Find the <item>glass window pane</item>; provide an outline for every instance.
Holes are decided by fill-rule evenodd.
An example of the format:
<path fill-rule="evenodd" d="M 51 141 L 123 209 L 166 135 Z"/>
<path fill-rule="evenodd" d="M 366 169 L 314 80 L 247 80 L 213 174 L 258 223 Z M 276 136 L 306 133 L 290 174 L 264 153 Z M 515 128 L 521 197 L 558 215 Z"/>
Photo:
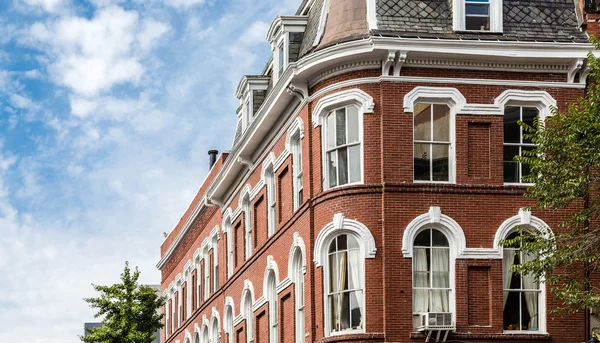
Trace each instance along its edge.
<path fill-rule="evenodd" d="M 429 272 L 415 271 L 413 274 L 413 286 L 416 287 L 421 288 L 425 288 L 429 286 Z"/>
<path fill-rule="evenodd" d="M 358 329 L 362 328 L 362 312 L 361 308 L 362 304 L 361 302 L 362 298 L 362 291 L 355 291 L 350 293 L 350 305 L 351 325 L 352 329 Z"/>
<path fill-rule="evenodd" d="M 521 168 L 522 168 L 521 172 L 521 176 L 526 176 L 530 174 L 530 167 L 528 164 L 522 163 L 521 164 Z M 533 151 L 537 148 L 533 147 L 522 147 L 522 151 Z"/>
<path fill-rule="evenodd" d="M 347 239 L 347 241 L 348 249 L 351 250 L 355 249 L 359 249 L 360 247 L 357 240 L 352 236 L 346 235 Z"/>
<path fill-rule="evenodd" d="M 449 273 L 447 272 L 432 272 L 432 286 L 435 288 L 448 288 L 449 286 Z"/>
<path fill-rule="evenodd" d="M 529 126 L 533 126 L 535 118 L 538 116 L 538 112 L 536 108 L 525 107 L 523 108 L 522 121 Z"/>
<path fill-rule="evenodd" d="M 329 293 L 336 292 L 339 290 L 338 285 L 339 270 L 337 258 L 337 253 L 332 253 L 334 254 L 329 255 L 329 267 L 330 275 L 329 280 L 330 282 Z"/>
<path fill-rule="evenodd" d="M 436 229 L 435 229 L 433 230 L 432 231 L 432 245 L 436 247 L 449 247 L 449 244 L 447 238 L 443 233 Z"/>
<path fill-rule="evenodd" d="M 354 250 L 347 253 L 348 259 L 348 289 L 360 289 L 363 287 L 360 283 L 360 274 L 361 276 L 360 270 L 361 266 L 360 265 L 360 253 L 358 250 Z"/>
<path fill-rule="evenodd" d="M 441 249 L 431 249 L 431 267 L 430 269 L 434 272 L 449 272 L 449 249 L 445 249 L 439 248 Z M 440 285 L 435 287 L 441 287 Z"/>
<path fill-rule="evenodd" d="M 520 292 L 514 292 L 505 292 L 506 301 L 504 307 L 504 330 L 520 330 Z"/>
<path fill-rule="evenodd" d="M 506 107 L 503 120 L 504 124 L 504 143 L 520 143 L 520 135 L 521 129 L 517 122 L 520 120 L 520 107 Z"/>
<path fill-rule="evenodd" d="M 421 313 L 430 311 L 429 310 L 429 290 L 416 289 L 414 290 L 413 291 L 413 312 Z"/>
<path fill-rule="evenodd" d="M 414 180 L 423 180 L 430 181 L 430 144 L 414 143 Z"/>
<path fill-rule="evenodd" d="M 337 251 L 337 238 L 334 238 L 330 245 L 329 249 L 329 253 L 332 253 Z"/>
<path fill-rule="evenodd" d="M 427 247 L 431 246 L 430 233 L 431 235 L 431 231 L 430 229 L 426 229 L 417 235 L 414 242 L 414 246 Z"/>
<path fill-rule="evenodd" d="M 344 292 L 339 295 L 340 296 L 341 306 L 341 316 L 340 325 L 341 325 L 340 329 L 343 330 L 347 330 L 351 328 L 350 325 L 350 298 L 348 292 Z"/>
<path fill-rule="evenodd" d="M 350 176 L 349 178 L 351 183 L 357 182 L 361 181 L 361 162 L 360 149 L 360 145 L 355 145 L 348 148 L 349 158 Z"/>
<path fill-rule="evenodd" d="M 431 139 L 431 105 L 427 104 L 415 104 L 414 129 L 414 139 L 417 140 L 427 140 L 427 141 Z"/>
<path fill-rule="evenodd" d="M 347 152 L 347 148 L 342 148 L 338 150 L 339 167 L 338 169 L 339 181 L 339 185 L 343 185 L 348 183 L 348 165 Z"/>
<path fill-rule="evenodd" d="M 489 24 L 489 17 L 478 17 L 466 16 L 465 21 L 465 26 L 466 30 L 476 30 L 487 31 L 490 29 Z"/>
<path fill-rule="evenodd" d="M 349 106 L 346 110 L 347 110 L 348 133 L 348 143 L 359 142 L 359 128 L 358 115 L 358 111 L 357 107 L 353 106 Z"/>
<path fill-rule="evenodd" d="M 336 146 L 338 146 L 346 144 L 346 118 L 345 109 L 338 109 L 340 110 L 336 110 Z"/>
<path fill-rule="evenodd" d="M 328 177 L 329 179 L 329 187 L 333 187 L 337 186 L 337 151 L 334 151 L 327 153 Z"/>
<path fill-rule="evenodd" d="M 432 157 L 433 170 L 432 179 L 435 181 L 449 181 L 449 167 L 448 169 L 449 161 L 449 145 L 445 144 L 433 144 L 432 149 L 433 156 Z"/>
<path fill-rule="evenodd" d="M 527 314 L 523 314 L 522 330 L 537 331 L 540 329 L 538 324 L 539 320 L 539 292 L 523 292 L 523 297 L 522 301 L 527 309 Z"/>
<path fill-rule="evenodd" d="M 338 247 L 338 251 L 345 250 L 347 250 L 347 235 L 340 235 L 338 236 L 337 237 Z"/>
<path fill-rule="evenodd" d="M 340 327 L 339 324 L 339 317 L 340 313 L 338 296 L 337 294 L 333 295 L 330 295 L 329 299 L 330 301 L 330 310 L 332 327 L 332 331 L 338 331 Z"/>
<path fill-rule="evenodd" d="M 519 163 L 513 160 L 515 156 L 519 155 L 519 147 L 515 146 L 504 146 L 503 150 L 504 150 L 503 154 L 504 166 L 504 182 L 511 182 L 509 183 L 519 182 Z"/>
<path fill-rule="evenodd" d="M 431 312 L 449 312 L 449 290 L 431 290 Z"/>
<path fill-rule="evenodd" d="M 335 147 L 335 116 L 332 111 L 329 115 L 328 114 L 326 126 L 327 124 L 327 149 L 331 149 Z"/>
<path fill-rule="evenodd" d="M 433 105 L 433 141 L 439 141 L 450 142 L 450 120 L 449 122 L 450 114 L 450 108 L 446 105 Z"/>
<path fill-rule="evenodd" d="M 466 15 L 489 15 L 489 5 L 484 3 L 480 4 L 467 3 L 466 6 Z"/>

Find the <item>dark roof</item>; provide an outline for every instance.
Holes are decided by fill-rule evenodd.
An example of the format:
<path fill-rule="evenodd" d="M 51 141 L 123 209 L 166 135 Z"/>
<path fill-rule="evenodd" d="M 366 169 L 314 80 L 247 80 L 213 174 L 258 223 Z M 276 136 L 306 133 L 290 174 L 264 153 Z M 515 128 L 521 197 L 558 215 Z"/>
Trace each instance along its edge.
<path fill-rule="evenodd" d="M 503 33 L 454 33 L 452 25 L 451 0 L 377 0 L 378 7 L 377 11 L 378 29 L 373 33 L 394 36 L 433 38 L 489 40 L 583 42 L 588 42 L 586 35 L 579 30 L 574 0 L 503 0 Z"/>
<path fill-rule="evenodd" d="M 322 0 L 315 0 L 308 13 L 308 21 L 303 40 L 300 49 L 299 58 L 305 55 L 312 50 L 314 41 L 315 41 L 318 30 L 321 13 L 324 1 Z"/>

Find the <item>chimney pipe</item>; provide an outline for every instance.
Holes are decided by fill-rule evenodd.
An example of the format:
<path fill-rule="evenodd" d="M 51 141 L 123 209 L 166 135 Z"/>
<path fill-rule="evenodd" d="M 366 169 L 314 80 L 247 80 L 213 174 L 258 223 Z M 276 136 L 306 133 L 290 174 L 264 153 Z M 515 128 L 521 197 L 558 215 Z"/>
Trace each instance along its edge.
<path fill-rule="evenodd" d="M 212 169 L 212 168 L 216 162 L 217 157 L 218 153 L 218 150 L 210 150 L 208 151 L 209 159 L 209 170 Z"/>

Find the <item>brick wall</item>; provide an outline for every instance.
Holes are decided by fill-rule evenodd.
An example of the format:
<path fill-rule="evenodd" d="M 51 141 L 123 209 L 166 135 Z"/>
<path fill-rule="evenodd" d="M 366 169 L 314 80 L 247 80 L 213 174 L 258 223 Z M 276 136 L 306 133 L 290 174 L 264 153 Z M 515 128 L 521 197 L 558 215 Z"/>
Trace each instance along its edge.
<path fill-rule="evenodd" d="M 495 85 L 441 84 L 380 82 L 351 86 L 369 93 L 376 100 L 374 113 L 364 114 L 364 185 L 337 188 L 323 193 L 322 174 L 321 127 L 312 127 L 311 111 L 319 98 L 306 105 L 299 114 L 305 124 L 305 135 L 302 141 L 303 161 L 304 202 L 297 211 L 293 210 L 292 163 L 290 155 L 275 172 L 277 188 L 277 226 L 274 236 L 267 238 L 266 188 L 261 189 L 252 200 L 255 247 L 249 261 L 245 260 L 245 232 L 243 211 L 232 223 L 236 262 L 234 275 L 228 279 L 226 275 L 226 235 L 219 240 L 220 288 L 200 305 L 183 325 L 169 338 L 169 342 L 183 339 L 186 330 L 193 333 L 195 325 L 202 326 L 202 315 L 210 319 L 213 307 L 223 315 L 226 296 L 233 297 L 236 317 L 239 313 L 241 297 L 247 279 L 253 284 L 255 302 L 262 297 L 267 257 L 271 255 L 278 266 L 279 280 L 288 278 L 288 259 L 295 232 L 302 238 L 306 246 L 305 302 L 306 342 L 419 342 L 425 339 L 412 331 L 412 259 L 403 257 L 402 250 L 403 231 L 414 218 L 427 212 L 430 206 L 440 206 L 443 213 L 459 223 L 465 234 L 467 247 L 492 248 L 495 233 L 503 221 L 515 215 L 521 207 L 534 204 L 522 197 L 524 187 L 503 186 L 502 152 L 503 126 L 501 116 L 457 114 L 456 119 L 456 185 L 413 184 L 412 119 L 414 114 L 404 112 L 403 96 L 417 86 L 455 87 L 472 103 L 491 104 L 497 96 L 510 87 Z M 334 213 L 344 213 L 346 217 L 363 223 L 373 235 L 377 249 L 376 257 L 365 261 L 366 334 L 324 338 L 324 289 L 323 268 L 314 266 L 314 243 L 321 229 L 332 221 Z M 502 264 L 500 259 L 460 259 L 456 261 L 455 278 L 456 321 L 458 332 L 450 339 L 474 342 L 573 342 L 574 333 L 583 332 L 583 315 L 548 314 L 547 325 L 550 336 L 530 335 L 503 335 Z M 172 258 L 162 270 L 164 289 L 172 281 L 214 227 L 222 224 L 221 209 L 214 208 L 201 215 Z M 293 284 L 279 292 L 280 324 L 280 342 L 293 342 L 295 334 L 295 292 Z M 539 74 L 470 72 L 445 70 L 445 77 L 521 79 L 531 81 L 542 80 Z M 255 312 L 255 342 L 268 342 L 268 307 L 262 307 Z M 379 74 L 379 70 L 364 70 L 336 76 L 312 87 L 311 94 L 337 82 Z M 583 89 L 550 88 L 545 90 L 553 96 L 561 109 L 583 93 Z M 566 215 L 565 211 L 542 211 L 534 209 L 533 214 L 555 226 Z M 239 177 L 252 188 L 260 181 L 262 160 L 258 160 L 255 167 Z M 285 149 L 285 134 L 271 137 L 272 151 L 278 158 Z M 245 342 L 245 321 L 241 320 L 233 332 L 237 342 Z M 236 192 L 228 203 L 232 210 L 237 209 L 240 193 Z M 559 305 L 548 291 L 548 308 Z M 563 75 L 556 76 L 545 74 L 549 80 L 562 80 Z M 427 70 L 409 72 L 429 75 Z M 541 89 L 527 86 L 527 90 Z"/>

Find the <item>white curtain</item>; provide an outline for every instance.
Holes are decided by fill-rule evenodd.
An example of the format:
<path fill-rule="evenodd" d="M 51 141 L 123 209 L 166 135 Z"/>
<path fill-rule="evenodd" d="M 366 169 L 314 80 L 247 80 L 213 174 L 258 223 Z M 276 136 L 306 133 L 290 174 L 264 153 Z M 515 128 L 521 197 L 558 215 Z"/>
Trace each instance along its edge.
<path fill-rule="evenodd" d="M 503 289 L 509 289 L 512 279 L 513 274 L 511 268 L 514 262 L 515 251 L 511 249 L 503 249 Z M 503 291 L 503 306 L 505 306 L 508 298 L 508 292 Z"/>
<path fill-rule="evenodd" d="M 432 259 L 431 265 L 433 288 L 449 288 L 449 249 L 431 249 L 432 251 L 431 255 Z M 432 312 L 449 312 L 449 298 L 447 290 L 432 290 Z"/>
<path fill-rule="evenodd" d="M 337 252 L 338 260 L 338 270 L 339 274 L 338 279 L 337 290 L 340 291 L 345 290 L 346 279 L 348 274 L 347 271 L 347 252 Z M 339 295 L 337 307 L 338 314 L 340 315 L 339 320 L 342 326 L 341 330 L 342 329 L 347 329 L 349 326 L 349 317 L 348 313 L 343 313 L 343 304 L 345 303 L 344 298 L 348 296 L 348 292 L 340 292 Z"/>
<path fill-rule="evenodd" d="M 348 262 L 349 275 L 351 284 L 349 288 L 357 290 L 353 292 L 352 291 L 351 295 L 350 310 L 353 317 L 357 315 L 358 313 L 353 312 L 352 304 L 356 304 L 360 312 L 360 327 L 362 327 L 363 299 L 362 287 L 361 276 L 362 274 L 360 268 L 361 268 L 360 264 L 361 260 L 360 254 L 358 250 L 349 251 Z M 354 320 L 359 318 L 352 318 L 354 322 Z"/>
<path fill-rule="evenodd" d="M 426 249 L 418 248 L 414 248 L 414 262 L 414 271 L 413 275 L 415 287 L 424 288 L 428 287 L 428 277 L 427 273 L 428 267 Z M 416 290 L 413 296 L 414 307 L 413 310 L 415 312 L 428 312 L 429 307 L 428 292 L 427 290 Z"/>
<path fill-rule="evenodd" d="M 531 318 L 529 324 L 529 328 L 538 328 L 538 292 L 524 292 L 524 294 L 528 311 Z M 523 276 L 523 288 L 530 290 L 537 289 L 539 288 L 536 282 L 535 278 L 532 274 L 528 274 Z M 535 259 L 536 255 L 523 253 L 523 263 L 531 261 Z"/>

